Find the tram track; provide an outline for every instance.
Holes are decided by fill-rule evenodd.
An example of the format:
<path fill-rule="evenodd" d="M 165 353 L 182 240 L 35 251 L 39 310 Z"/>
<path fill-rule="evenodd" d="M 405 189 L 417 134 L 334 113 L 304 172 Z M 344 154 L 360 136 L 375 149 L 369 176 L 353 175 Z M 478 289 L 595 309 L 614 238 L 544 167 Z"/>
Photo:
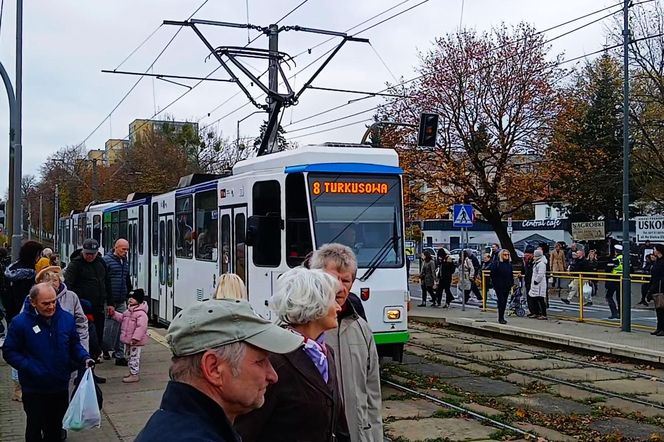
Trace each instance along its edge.
<path fill-rule="evenodd" d="M 455 358 L 469 362 L 478 364 L 498 370 L 506 370 L 529 377 L 534 379 L 567 386 L 586 391 L 595 394 L 614 398 L 649 407 L 652 407 L 660 410 L 664 410 L 664 405 L 658 403 L 645 400 L 589 386 L 582 383 L 561 379 L 535 372 L 531 370 L 525 370 L 505 365 L 492 361 L 488 361 L 450 351 L 443 350 L 427 345 L 409 342 L 409 346 L 416 347 L 433 353 Z"/>
<path fill-rule="evenodd" d="M 448 402 L 436 397 L 396 382 L 392 380 L 382 379 L 381 382 L 385 385 L 409 394 L 426 400 L 443 407 L 450 409 L 468 416 L 480 422 L 502 430 L 507 430 L 518 434 L 526 439 L 537 439 L 537 436 L 522 429 L 491 418 L 464 407 Z"/>
<path fill-rule="evenodd" d="M 514 348 L 514 346 L 503 344 L 493 341 L 489 343 L 470 338 L 466 338 L 456 335 L 451 335 L 443 333 L 439 333 L 426 328 L 419 328 L 411 323 L 410 328 L 421 332 L 441 337 L 461 340 L 471 344 L 485 344 L 508 350 L 516 350 L 533 355 L 543 359 L 554 359 L 563 362 L 573 363 L 588 368 L 593 368 L 605 370 L 626 375 L 632 378 L 640 378 L 664 384 L 664 378 L 650 375 L 636 371 L 632 371 L 618 367 L 614 367 L 583 360 L 561 356 L 555 352 L 536 351 L 530 349 Z"/>

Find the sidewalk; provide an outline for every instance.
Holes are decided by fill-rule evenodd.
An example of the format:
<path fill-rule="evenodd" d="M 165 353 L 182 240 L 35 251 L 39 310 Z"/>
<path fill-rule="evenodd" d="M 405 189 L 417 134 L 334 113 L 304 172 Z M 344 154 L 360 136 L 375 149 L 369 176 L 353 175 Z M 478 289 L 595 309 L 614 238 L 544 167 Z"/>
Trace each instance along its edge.
<path fill-rule="evenodd" d="M 551 343 L 596 352 L 631 358 L 644 361 L 664 364 L 664 337 L 651 336 L 648 332 L 636 331 L 629 333 L 621 332 L 619 327 L 612 327 L 551 318 L 547 321 L 511 316 L 507 317 L 508 325 L 498 324 L 496 311 L 483 312 L 479 309 L 468 308 L 463 312 L 460 306 L 455 304 L 449 309 L 413 306 L 409 313 L 409 319 L 426 322 L 437 321 L 458 327 L 518 337 L 524 339 Z"/>
<path fill-rule="evenodd" d="M 67 440 L 72 442 L 95 441 L 101 442 L 116 441 L 132 441 L 145 424 L 150 416 L 158 407 L 168 379 L 168 369 L 170 365 L 171 352 L 165 344 L 163 329 L 150 329 L 149 333 L 152 338 L 144 348 L 141 357 L 141 382 L 133 384 L 122 384 L 122 379 L 128 372 L 127 368 L 115 366 L 112 359 L 97 366 L 96 374 L 107 378 L 107 382 L 100 385 L 104 399 L 101 428 L 79 433 L 70 432 Z M 0 358 L 0 417 L 0 442 L 24 441 L 25 417 L 21 403 L 10 401 L 13 386 L 10 376 L 10 367 Z"/>

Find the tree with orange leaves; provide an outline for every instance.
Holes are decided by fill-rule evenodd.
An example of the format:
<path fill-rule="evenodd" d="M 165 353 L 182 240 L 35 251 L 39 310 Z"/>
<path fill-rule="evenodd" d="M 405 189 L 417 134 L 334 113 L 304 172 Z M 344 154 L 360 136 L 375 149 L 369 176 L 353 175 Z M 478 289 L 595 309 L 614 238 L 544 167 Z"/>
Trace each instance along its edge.
<path fill-rule="evenodd" d="M 387 102 L 381 110 L 381 116 L 394 121 L 417 124 L 421 112 L 433 112 L 439 115 L 438 145 L 434 148 L 415 147 L 415 135 L 411 129 L 393 127 L 388 131 L 400 138 L 396 143 L 408 181 L 425 182 L 429 190 L 425 199 L 439 205 L 433 209 L 440 213 L 447 212 L 451 203 L 470 203 L 493 227 L 503 247 L 510 249 L 515 257 L 513 244 L 502 221 L 506 217 L 537 201 L 545 201 L 548 197 L 548 173 L 543 154 L 552 136 L 552 126 L 559 109 L 559 95 L 555 85 L 565 73 L 557 67 L 557 59 L 547 60 L 547 48 L 542 35 L 526 24 L 520 24 L 510 29 L 502 26 L 481 34 L 467 29 L 438 39 L 435 46 L 421 57 L 420 78 L 408 87 L 396 88 L 391 92 L 405 96 Z"/>

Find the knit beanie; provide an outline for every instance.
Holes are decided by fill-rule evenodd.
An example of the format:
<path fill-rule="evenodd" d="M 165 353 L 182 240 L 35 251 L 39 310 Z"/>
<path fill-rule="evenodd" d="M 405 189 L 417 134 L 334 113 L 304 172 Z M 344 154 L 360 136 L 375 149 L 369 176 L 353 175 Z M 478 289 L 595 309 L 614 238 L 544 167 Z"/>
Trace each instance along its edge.
<path fill-rule="evenodd" d="M 128 297 L 131 298 L 135 299 L 139 305 L 143 303 L 144 302 L 145 294 L 143 289 L 135 289 L 129 293 Z"/>

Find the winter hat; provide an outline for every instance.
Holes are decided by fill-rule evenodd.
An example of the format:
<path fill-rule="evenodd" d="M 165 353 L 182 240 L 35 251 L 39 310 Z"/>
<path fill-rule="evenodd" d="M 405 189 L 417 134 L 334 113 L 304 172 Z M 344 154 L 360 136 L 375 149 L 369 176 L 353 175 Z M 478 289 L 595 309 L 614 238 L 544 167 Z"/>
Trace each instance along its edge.
<path fill-rule="evenodd" d="M 543 253 L 541 249 L 536 249 L 533 254 L 535 258 L 541 258 L 543 255 Z"/>
<path fill-rule="evenodd" d="M 624 250 L 623 249 L 622 245 L 618 244 L 614 246 L 615 250 L 620 251 Z"/>
<path fill-rule="evenodd" d="M 136 300 L 138 304 L 144 303 L 145 293 L 143 289 L 135 289 L 129 293 L 128 297 Z"/>
<path fill-rule="evenodd" d="M 36 283 L 44 282 L 44 279 L 47 273 L 54 273 L 60 275 L 62 271 L 62 269 L 58 266 L 48 266 L 39 270 L 35 278 Z"/>
<path fill-rule="evenodd" d="M 39 273 L 46 268 L 50 266 L 50 262 L 49 258 L 45 257 L 41 257 L 35 265 L 35 269 L 36 273 Z"/>

